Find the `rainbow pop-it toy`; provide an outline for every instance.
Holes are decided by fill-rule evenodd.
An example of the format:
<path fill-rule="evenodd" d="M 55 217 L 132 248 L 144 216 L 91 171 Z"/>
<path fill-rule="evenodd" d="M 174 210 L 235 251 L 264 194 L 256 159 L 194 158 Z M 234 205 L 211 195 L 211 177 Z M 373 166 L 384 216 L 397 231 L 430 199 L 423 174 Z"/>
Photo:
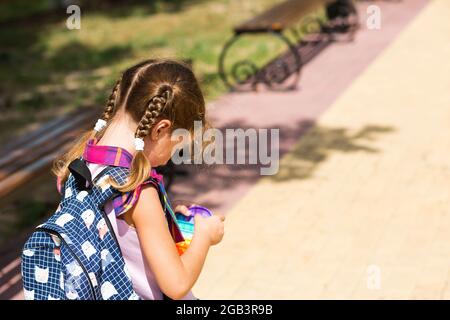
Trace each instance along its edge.
<path fill-rule="evenodd" d="M 200 215 L 204 217 L 210 217 L 213 215 L 211 211 L 205 207 L 194 205 L 189 208 L 190 215 L 186 216 L 180 213 L 176 214 L 177 223 L 183 236 L 185 241 L 180 242 L 176 243 L 177 248 L 180 255 L 181 255 L 186 251 L 190 244 L 194 233 L 194 215 Z"/>

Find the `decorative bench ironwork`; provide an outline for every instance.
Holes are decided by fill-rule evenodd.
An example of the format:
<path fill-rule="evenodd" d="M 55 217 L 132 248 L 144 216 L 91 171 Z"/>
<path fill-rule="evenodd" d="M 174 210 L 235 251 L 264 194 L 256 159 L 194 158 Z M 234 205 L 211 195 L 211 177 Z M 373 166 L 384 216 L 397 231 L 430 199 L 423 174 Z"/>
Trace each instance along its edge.
<path fill-rule="evenodd" d="M 301 47 L 306 44 L 304 34 L 311 34 L 309 41 L 319 45 L 325 41 L 334 41 L 336 34 L 346 34 L 351 41 L 358 26 L 357 19 L 357 12 L 352 0 L 288 0 L 277 5 L 249 20 L 235 27 L 233 37 L 225 43 L 219 58 L 219 74 L 224 82 L 230 89 L 235 91 L 256 90 L 257 85 L 261 83 L 273 90 L 288 90 L 296 88 L 305 59 L 302 55 Z M 230 49 L 242 35 L 267 34 L 273 36 L 282 41 L 287 48 L 287 51 L 259 68 L 254 62 L 247 58 L 234 62 L 229 69 L 225 65 Z M 324 7 L 327 21 L 325 23 L 318 18 L 307 16 Z M 292 31 L 294 42 L 286 35 L 285 31 Z"/>

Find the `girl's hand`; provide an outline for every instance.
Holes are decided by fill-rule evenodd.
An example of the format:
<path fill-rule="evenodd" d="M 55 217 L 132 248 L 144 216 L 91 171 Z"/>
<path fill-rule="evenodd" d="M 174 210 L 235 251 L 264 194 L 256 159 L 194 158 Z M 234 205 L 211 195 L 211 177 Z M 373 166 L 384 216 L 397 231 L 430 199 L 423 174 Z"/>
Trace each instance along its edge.
<path fill-rule="evenodd" d="M 190 216 L 189 208 L 185 205 L 177 205 L 174 209 L 174 210 L 176 213 L 180 213 L 184 215 L 185 216 Z"/>
<path fill-rule="evenodd" d="M 198 278 L 204 264 L 210 245 L 214 242 L 210 239 L 217 241 L 217 232 L 211 232 L 216 229 L 214 226 L 221 223 L 220 219 L 214 217 L 210 217 L 202 220 L 198 223 L 200 233 L 204 236 L 195 236 L 185 253 L 180 256 L 167 226 L 167 220 L 161 204 L 157 190 L 151 187 L 143 188 L 136 206 L 125 213 L 130 215 L 132 223 L 135 225 L 144 256 L 155 275 L 156 280 L 161 290 L 168 296 L 173 299 L 181 299 L 189 292 Z"/>
<path fill-rule="evenodd" d="M 225 216 L 216 214 L 211 217 L 206 218 L 199 215 L 194 216 L 194 237 L 198 236 L 202 237 L 206 237 L 209 241 L 210 246 L 216 245 L 223 239 L 224 233 L 224 224 Z"/>
<path fill-rule="evenodd" d="M 190 207 L 195 205 L 197 204 L 191 204 L 193 203 L 188 204 L 187 201 L 179 200 L 175 200 L 177 201 L 173 201 L 174 209 L 174 210 L 176 213 L 180 213 L 186 216 L 190 216 L 190 212 L 188 211 Z"/>

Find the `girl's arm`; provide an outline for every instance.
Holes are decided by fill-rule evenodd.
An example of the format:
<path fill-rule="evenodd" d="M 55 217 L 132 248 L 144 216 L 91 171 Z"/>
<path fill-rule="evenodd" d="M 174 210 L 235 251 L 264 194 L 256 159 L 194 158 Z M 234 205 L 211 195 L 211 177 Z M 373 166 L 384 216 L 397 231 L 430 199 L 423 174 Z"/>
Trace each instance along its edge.
<path fill-rule="evenodd" d="M 130 211 L 131 219 L 135 225 L 144 255 L 148 262 L 162 291 L 169 297 L 173 299 L 180 299 L 184 297 L 193 286 L 198 278 L 202 268 L 208 251 L 210 246 L 220 242 L 223 236 L 223 216 L 216 216 L 208 218 L 203 218 L 195 217 L 195 229 L 193 238 L 189 247 L 180 258 L 172 237 L 169 231 L 166 218 L 156 190 L 152 187 L 143 189 L 136 206 Z"/>

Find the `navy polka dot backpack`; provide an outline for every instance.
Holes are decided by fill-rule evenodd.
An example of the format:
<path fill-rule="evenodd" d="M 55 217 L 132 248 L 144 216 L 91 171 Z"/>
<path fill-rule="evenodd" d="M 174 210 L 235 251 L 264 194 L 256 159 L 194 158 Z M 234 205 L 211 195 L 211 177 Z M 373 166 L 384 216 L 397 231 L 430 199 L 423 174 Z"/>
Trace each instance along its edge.
<path fill-rule="evenodd" d="M 71 173 L 62 189 L 63 193 L 62 200 L 56 212 L 44 223 L 38 226 L 34 232 L 24 245 L 22 255 L 22 271 L 25 299 L 36 300 L 67 299 L 90 300 L 113 300 L 140 299 L 133 289 L 132 283 L 111 224 L 103 208 L 104 204 L 109 200 L 121 194 L 107 183 L 109 176 L 120 184 L 125 182 L 129 169 L 122 167 L 111 166 L 106 168 L 92 180 L 90 171 L 82 159 L 77 159 L 70 164 L 69 169 Z"/>

